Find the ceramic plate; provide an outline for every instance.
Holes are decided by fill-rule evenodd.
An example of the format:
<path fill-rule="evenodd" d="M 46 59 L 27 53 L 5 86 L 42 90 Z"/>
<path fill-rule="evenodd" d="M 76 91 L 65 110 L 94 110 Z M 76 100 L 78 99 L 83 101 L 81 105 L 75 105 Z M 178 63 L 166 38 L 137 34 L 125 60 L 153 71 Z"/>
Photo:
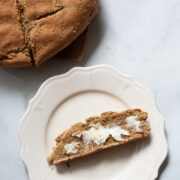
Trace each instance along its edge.
<path fill-rule="evenodd" d="M 130 180 L 134 179 L 143 180 L 154 180 L 157 176 L 159 167 L 167 155 L 167 144 L 164 131 L 164 121 L 157 109 L 154 97 L 150 91 L 137 83 L 129 76 L 120 73 L 112 67 L 101 65 L 102 66 L 86 67 L 87 68 L 77 67 L 72 69 L 68 72 L 62 75 L 56 76 L 47 80 L 40 88 L 34 98 L 30 101 L 26 112 L 22 119 L 19 129 L 19 134 L 22 146 L 22 150 L 21 157 L 27 168 L 31 180 L 90 180 L 88 179 L 97 180 L 101 179 L 106 180 Z M 84 158 L 75 160 L 70 163 L 70 168 L 65 164 L 54 166 L 47 163 L 46 158 L 51 152 L 55 143 L 54 139 L 63 131 L 71 125 L 80 121 L 84 121 L 88 116 L 98 115 L 105 111 L 121 111 L 129 108 L 140 108 L 149 113 L 149 121 L 152 129 L 150 138 L 103 151 Z"/>

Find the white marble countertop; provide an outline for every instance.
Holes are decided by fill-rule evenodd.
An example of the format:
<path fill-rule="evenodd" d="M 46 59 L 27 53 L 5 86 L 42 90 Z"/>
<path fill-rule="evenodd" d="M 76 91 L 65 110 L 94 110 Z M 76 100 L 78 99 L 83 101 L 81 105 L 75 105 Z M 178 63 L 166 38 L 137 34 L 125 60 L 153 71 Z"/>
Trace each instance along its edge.
<path fill-rule="evenodd" d="M 20 119 L 25 111 L 28 102 L 34 95 L 39 87 L 46 79 L 55 75 L 61 74 L 76 66 L 89 66 L 99 64 L 108 64 L 113 66 L 120 71 L 131 75 L 139 82 L 150 89 L 155 95 L 160 112 L 164 116 L 169 149 L 169 153 L 167 158 L 160 171 L 159 179 L 167 180 L 171 179 L 175 180 L 179 180 L 180 154 L 180 143 L 179 139 L 180 135 L 180 119 L 179 121 L 180 113 L 180 1 L 176 0 L 125 0 L 127 1 L 119 0 L 110 1 L 104 0 L 101 3 L 101 11 L 90 27 L 84 60 L 80 62 L 76 62 L 60 60 L 56 57 L 46 63 L 39 68 L 17 69 L 9 69 L 1 68 L 0 71 L 0 160 L 0 180 L 7 180 L 15 179 L 22 180 L 29 179 L 24 165 L 20 159 L 20 143 L 18 137 L 17 131 Z"/>

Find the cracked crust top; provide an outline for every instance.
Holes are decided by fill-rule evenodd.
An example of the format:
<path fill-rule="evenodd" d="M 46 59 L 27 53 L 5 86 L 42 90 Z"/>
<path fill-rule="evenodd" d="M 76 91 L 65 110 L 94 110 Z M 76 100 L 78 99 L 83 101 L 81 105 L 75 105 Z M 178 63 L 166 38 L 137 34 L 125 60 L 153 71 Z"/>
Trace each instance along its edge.
<path fill-rule="evenodd" d="M 26 17 L 28 21 L 34 21 L 32 20 L 40 19 L 42 17 L 52 13 L 58 9 L 55 6 L 55 0 L 24 0 L 25 14 Z"/>
<path fill-rule="evenodd" d="M 19 67 L 31 66 L 31 61 L 28 50 L 24 41 L 23 31 L 22 30 L 19 21 L 18 10 L 17 12 L 16 4 L 14 0 L 8 0 L 10 1 L 5 0 L 1 0 L 0 3 L 0 66 L 12 67 L 16 67 L 21 66 Z"/>
<path fill-rule="evenodd" d="M 33 62 L 37 67 L 42 63 L 56 54 L 72 43 L 87 27 L 93 17 L 97 14 L 98 10 L 98 4 L 97 0 L 7 0 L 1 0 L 0 3 L 0 38 L 2 39 L 0 43 L 0 66 L 11 67 L 23 67 L 30 66 Z"/>

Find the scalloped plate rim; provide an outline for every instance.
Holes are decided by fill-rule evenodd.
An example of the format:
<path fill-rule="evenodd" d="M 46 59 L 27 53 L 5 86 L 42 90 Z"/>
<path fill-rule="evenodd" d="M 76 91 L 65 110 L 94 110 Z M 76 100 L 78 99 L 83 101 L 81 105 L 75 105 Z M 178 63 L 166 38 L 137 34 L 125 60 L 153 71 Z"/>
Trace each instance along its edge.
<path fill-rule="evenodd" d="M 168 153 L 168 148 L 167 141 L 165 133 L 165 122 L 163 118 L 158 109 L 155 98 L 153 94 L 150 90 L 139 83 L 131 76 L 128 74 L 122 73 L 118 71 L 118 70 L 111 66 L 102 64 L 103 65 L 98 65 L 86 67 L 74 67 L 70 69 L 70 70 L 63 74 L 57 75 L 49 78 L 42 83 L 39 88 L 35 95 L 31 99 L 28 103 L 28 105 L 24 114 L 20 120 L 19 126 L 18 129 L 18 135 L 20 140 L 21 146 L 21 153 L 20 155 L 23 162 L 27 169 L 28 175 L 29 173 L 29 167 L 24 156 L 24 152 L 25 144 L 23 141 L 23 131 L 22 133 L 23 128 L 23 124 L 28 116 L 32 109 L 33 105 L 43 91 L 43 89 L 50 85 L 56 80 L 62 79 L 68 76 L 70 76 L 77 71 L 82 71 L 86 72 L 93 69 L 104 68 L 108 69 L 112 71 L 122 77 L 127 79 L 137 86 L 145 91 L 152 97 L 156 110 L 157 116 L 158 114 L 160 121 L 161 119 L 161 123 L 163 131 L 162 135 L 164 140 L 164 150 L 159 160 L 150 177 L 150 180 L 156 179 L 158 176 L 159 168 L 160 168 Z"/>

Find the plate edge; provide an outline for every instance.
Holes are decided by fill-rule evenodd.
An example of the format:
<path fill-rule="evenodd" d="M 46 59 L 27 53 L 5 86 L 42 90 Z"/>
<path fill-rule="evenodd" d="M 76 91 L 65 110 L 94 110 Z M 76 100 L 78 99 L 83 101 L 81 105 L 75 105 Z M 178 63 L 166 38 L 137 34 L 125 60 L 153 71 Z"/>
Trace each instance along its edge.
<path fill-rule="evenodd" d="M 143 89 L 152 97 L 155 109 L 157 114 L 161 120 L 162 122 L 162 130 L 163 128 L 162 136 L 165 149 L 164 150 L 162 153 L 162 155 L 158 162 L 159 162 L 157 166 L 155 167 L 149 180 L 153 180 L 157 178 L 159 170 L 168 153 L 168 148 L 167 141 L 165 133 L 165 122 L 162 116 L 159 111 L 156 101 L 155 97 L 151 91 L 150 90 L 139 83 L 131 76 L 127 74 L 119 72 L 118 70 L 111 66 L 107 65 L 94 65 L 96 66 L 82 67 L 75 67 L 63 74 L 54 76 L 49 78 L 42 83 L 39 88 L 35 95 L 34 95 L 28 103 L 28 105 L 24 114 L 20 120 L 20 122 L 18 128 L 18 134 L 20 141 L 21 147 L 21 151 L 20 155 L 21 159 L 26 167 L 29 175 L 29 169 L 27 161 L 24 156 L 24 148 L 25 144 L 23 141 L 23 125 L 27 116 L 28 116 L 32 109 L 33 105 L 33 104 L 42 92 L 44 88 L 45 88 L 50 85 L 54 81 L 60 78 L 61 79 L 71 75 L 77 71 L 82 71 L 87 72 L 87 71 L 96 69 L 100 68 L 104 68 L 112 71 L 122 77 L 127 79 L 137 86 Z"/>

